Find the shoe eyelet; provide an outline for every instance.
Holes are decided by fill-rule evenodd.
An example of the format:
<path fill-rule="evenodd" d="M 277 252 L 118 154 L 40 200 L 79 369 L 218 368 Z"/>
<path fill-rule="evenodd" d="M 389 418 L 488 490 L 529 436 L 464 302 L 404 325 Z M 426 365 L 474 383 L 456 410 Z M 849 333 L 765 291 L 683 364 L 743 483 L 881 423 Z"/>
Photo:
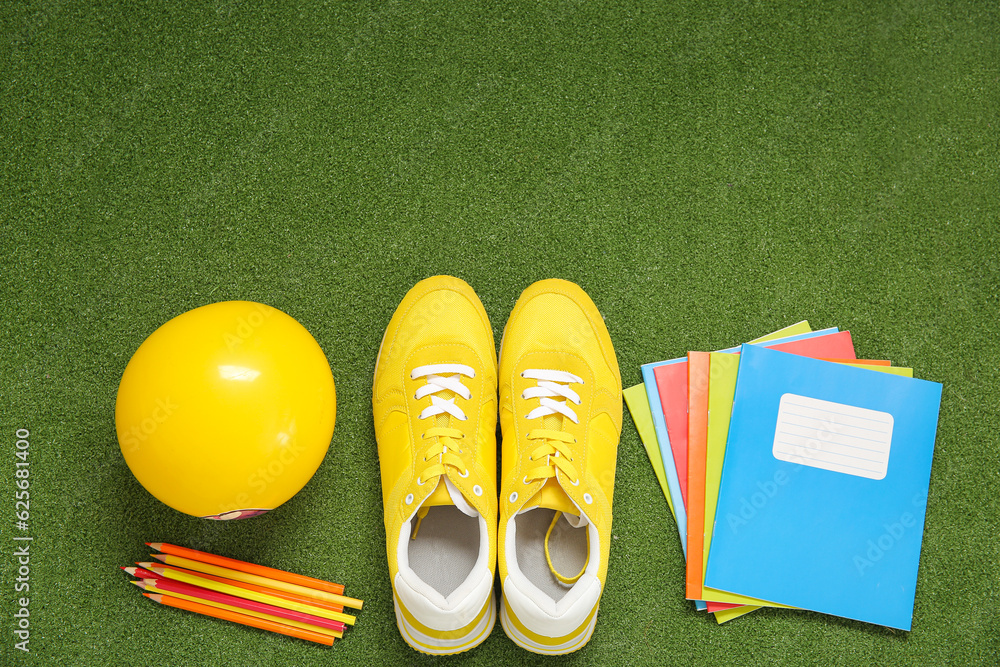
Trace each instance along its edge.
<path fill-rule="evenodd" d="M 460 477 L 465 478 L 466 478 L 469 476 L 470 472 L 469 470 L 465 470 L 464 474 L 460 473 L 459 472 Z"/>
<path fill-rule="evenodd" d="M 584 501 L 588 504 L 592 504 L 593 500 L 592 496 L 588 493 L 585 493 L 583 496 Z"/>
<path fill-rule="evenodd" d="M 482 496 L 483 492 L 483 490 L 481 486 L 477 484 L 473 488 L 473 492 L 478 498 L 478 496 Z"/>
<path fill-rule="evenodd" d="M 523 479 L 523 484 L 527 485 L 531 483 L 529 481 L 526 475 Z"/>
<path fill-rule="evenodd" d="M 410 505 L 414 502 L 414 497 L 412 493 L 406 496 L 404 501 L 406 505 Z"/>
<path fill-rule="evenodd" d="M 418 477 L 417 482 L 418 486 L 422 486 L 427 482 L 423 481 Z"/>
<path fill-rule="evenodd" d="M 575 480 L 574 480 L 570 483 L 574 486 L 579 486 L 579 479 Z"/>
<path fill-rule="evenodd" d="M 515 491 L 514 493 L 513 491 L 509 497 L 509 502 L 512 503 L 516 502 L 516 501 L 518 497 L 518 493 Z"/>

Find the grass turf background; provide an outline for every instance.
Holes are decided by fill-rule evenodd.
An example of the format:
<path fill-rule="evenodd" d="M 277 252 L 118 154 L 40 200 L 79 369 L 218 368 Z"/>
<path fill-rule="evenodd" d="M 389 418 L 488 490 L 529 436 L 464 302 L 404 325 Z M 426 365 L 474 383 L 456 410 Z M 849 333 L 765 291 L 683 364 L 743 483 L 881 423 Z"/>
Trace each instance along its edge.
<path fill-rule="evenodd" d="M 639 382 L 642 363 L 738 343 L 798 320 L 852 330 L 860 357 L 889 358 L 945 385 L 912 630 L 904 633 L 812 613 L 762 610 L 721 627 L 683 600 L 681 544 L 629 417 L 620 445 L 610 575 L 593 641 L 576 655 L 546 660 L 518 650 L 497 627 L 481 648 L 452 661 L 472 664 L 993 663 L 1000 652 L 998 355 L 1000 18 L 992 2 L 531 2 L 240 3 L 221 0 L 209 3 L 5 3 L 2 9 L 2 259 L 0 391 L 0 570 L 3 582 L 0 662 L 33 665 L 261 665 L 430 663 L 404 645 L 393 624 L 369 387 L 379 338 L 397 303 L 413 282 L 436 273 L 458 274 L 478 290 L 498 336 L 519 292 L 537 278 L 561 277 L 581 283 L 605 314 L 627 386 Z M 158 325 L 190 308 L 225 299 L 261 300 L 294 316 L 313 333 L 329 358 L 338 386 L 338 418 L 331 449 L 315 477 L 295 498 L 265 517 L 224 524 L 186 517 L 157 502 L 136 483 L 117 448 L 112 415 L 117 384 L 130 355 Z M 367 605 L 347 639 L 329 649 L 156 606 L 142 598 L 116 567 L 145 558 L 150 540 L 170 541 L 345 582 Z M 13 650 L 13 481 L 15 428 L 31 430 L 31 654 Z"/>

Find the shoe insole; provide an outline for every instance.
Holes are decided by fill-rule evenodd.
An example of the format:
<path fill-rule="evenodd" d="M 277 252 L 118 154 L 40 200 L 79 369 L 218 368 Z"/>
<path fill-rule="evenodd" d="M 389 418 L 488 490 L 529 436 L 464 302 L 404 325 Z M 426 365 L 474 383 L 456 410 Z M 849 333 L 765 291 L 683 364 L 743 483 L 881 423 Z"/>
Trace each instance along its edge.
<path fill-rule="evenodd" d="M 571 587 L 561 583 L 550 570 L 545 553 L 545 538 L 556 511 L 548 509 L 536 508 L 515 516 L 515 547 L 518 567 L 527 579 L 555 602 L 561 600 Z M 553 567 L 565 577 L 575 577 L 587 563 L 588 526 L 573 528 L 564 517 L 560 517 L 549 538 L 549 551 Z"/>
<path fill-rule="evenodd" d="M 437 506 L 430 508 L 420 523 L 416 538 L 409 540 L 408 554 L 410 567 L 418 577 L 446 598 L 464 582 L 474 567 L 479 555 L 480 539 L 478 518 L 466 515 L 453 506 Z M 411 520 L 411 536 L 417 528 L 417 518 Z"/>

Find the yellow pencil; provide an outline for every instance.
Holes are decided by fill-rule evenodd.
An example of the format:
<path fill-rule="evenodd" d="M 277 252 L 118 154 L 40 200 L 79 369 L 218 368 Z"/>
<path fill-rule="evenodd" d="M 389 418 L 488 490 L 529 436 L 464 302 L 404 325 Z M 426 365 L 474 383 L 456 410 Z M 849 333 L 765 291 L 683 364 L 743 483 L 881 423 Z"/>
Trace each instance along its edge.
<path fill-rule="evenodd" d="M 185 600 L 206 605 L 239 614 L 243 614 L 273 622 L 339 639 L 343 637 L 344 633 L 289 619 L 258 612 L 244 608 L 237 607 L 208 599 L 157 588 L 153 582 L 145 580 L 143 581 L 132 581 L 131 583 L 148 592 L 171 596 Z"/>
<path fill-rule="evenodd" d="M 166 568 L 149 562 L 145 562 L 138 565 L 161 576 L 216 591 L 255 601 L 273 605 L 333 620 L 341 621 L 349 625 L 353 625 L 355 620 L 354 616 L 288 600 L 204 578 L 188 572 Z"/>
<path fill-rule="evenodd" d="M 360 600 L 315 589 L 271 578 L 219 566 L 169 554 L 154 554 L 151 556 L 165 563 L 190 570 L 223 577 L 234 580 L 268 587 L 274 589 L 296 594 L 360 610 L 364 602 Z"/>

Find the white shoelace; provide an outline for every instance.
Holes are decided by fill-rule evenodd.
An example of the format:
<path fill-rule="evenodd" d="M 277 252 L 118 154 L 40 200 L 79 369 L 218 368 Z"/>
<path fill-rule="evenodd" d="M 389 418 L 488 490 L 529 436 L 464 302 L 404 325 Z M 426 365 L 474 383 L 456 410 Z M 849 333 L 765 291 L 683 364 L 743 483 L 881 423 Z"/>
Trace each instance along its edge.
<path fill-rule="evenodd" d="M 576 423 L 580 423 L 576 413 L 567 403 L 571 402 L 576 405 L 581 405 L 581 397 L 568 385 L 573 384 L 584 384 L 583 379 L 566 371 L 538 369 L 528 369 L 521 374 L 524 378 L 537 380 L 537 386 L 526 389 L 522 394 L 523 399 L 540 399 L 540 405 L 529 412 L 526 418 L 531 419 L 559 413 Z M 561 402 L 553 399 L 559 397 L 567 399 Z"/>
<path fill-rule="evenodd" d="M 462 384 L 461 377 L 466 376 L 470 378 L 475 378 L 475 372 L 473 368 L 460 364 L 433 364 L 414 368 L 410 375 L 411 379 L 425 378 L 427 383 L 416 391 L 414 399 L 419 400 L 430 395 L 432 403 L 420 413 L 419 420 L 442 414 L 447 413 L 464 422 L 468 418 L 460 407 L 455 404 L 455 397 L 445 400 L 435 395 L 442 391 L 449 391 L 467 400 L 471 398 L 471 391 Z"/>

